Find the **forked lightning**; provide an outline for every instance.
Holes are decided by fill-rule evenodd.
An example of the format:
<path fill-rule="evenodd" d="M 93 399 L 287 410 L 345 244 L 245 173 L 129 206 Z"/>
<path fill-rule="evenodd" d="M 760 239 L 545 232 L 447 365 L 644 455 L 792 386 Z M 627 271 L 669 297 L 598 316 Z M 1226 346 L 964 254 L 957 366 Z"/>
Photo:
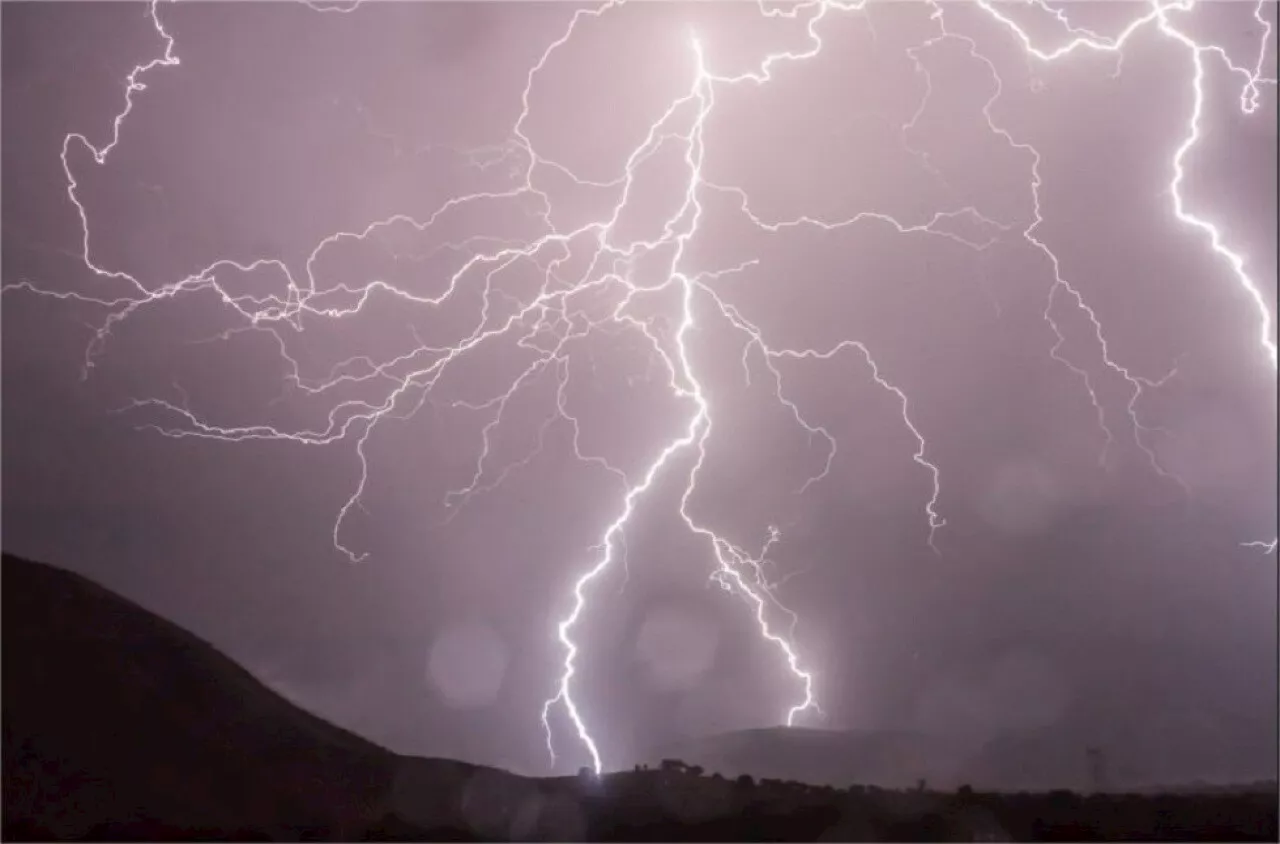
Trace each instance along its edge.
<path fill-rule="evenodd" d="M 923 219 L 901 220 L 872 210 L 843 219 L 766 220 L 743 189 L 704 180 L 705 129 L 715 112 L 718 92 L 732 86 L 767 86 L 780 66 L 804 63 L 823 51 L 822 22 L 840 13 L 867 14 L 866 2 L 759 3 L 760 15 L 804 21 L 808 36 L 804 50 L 767 54 L 752 72 L 731 76 L 717 73 L 702 46 L 726 36 L 713 32 L 674 32 L 696 59 L 687 89 L 656 118 L 613 182 L 590 181 L 575 174 L 572 164 L 543 157 L 526 132 L 534 84 L 550 60 L 584 25 L 622 5 L 619 0 L 573 14 L 566 28 L 528 72 L 510 140 L 467 157 L 478 168 L 503 163 L 518 175 L 509 190 L 453 196 L 423 221 L 398 215 L 330 235 L 317 244 L 300 272 L 273 257 L 245 263 L 225 259 L 155 289 L 95 261 L 90 216 L 80 198 L 75 171 L 86 152 L 98 166 L 106 164 L 149 74 L 180 64 L 174 37 L 166 29 L 159 0 L 152 0 L 149 18 L 162 42 L 160 55 L 127 74 L 122 107 L 97 145 L 78 131 L 65 136 L 61 152 L 67 195 L 79 213 L 81 257 L 107 293 L 53 291 L 29 280 L 5 284 L 6 289 L 98 304 L 105 313 L 85 352 L 86 377 L 118 325 L 138 311 L 198 291 L 212 292 L 243 321 L 237 332 L 265 333 L 275 342 L 288 369 L 288 386 L 311 396 L 336 396 L 353 384 L 383 387 L 377 401 L 334 398 L 322 428 L 290 430 L 268 425 L 221 426 L 200 417 L 185 399 L 140 398 L 123 410 L 151 409 L 170 421 L 142 424 L 166 436 L 238 441 L 262 438 L 315 446 L 350 441 L 359 460 L 359 480 L 333 522 L 333 545 L 355 563 L 366 556 L 343 541 L 343 522 L 361 502 L 370 470 L 365 450 L 371 434 L 385 419 L 407 417 L 436 398 L 433 390 L 445 374 L 484 345 L 513 340 L 529 364 L 498 394 L 486 400 L 451 404 L 485 419 L 471 479 L 442 502 L 453 514 L 535 458 L 553 424 L 567 425 L 578 460 L 615 480 L 620 495 L 616 516 L 601 532 L 593 561 L 571 586 L 569 610 L 556 627 L 564 664 L 542 713 L 549 751 L 555 760 L 553 715 L 562 711 L 598 773 L 605 769 L 605 757 L 575 694 L 584 618 L 596 582 L 625 555 L 625 534 L 633 514 L 665 474 L 681 479 L 678 513 L 689 531 L 707 542 L 714 582 L 743 598 L 764 640 L 782 655 L 796 701 L 779 718 L 789 726 L 817 708 L 816 678 L 803 662 L 794 637 L 797 617 L 779 602 L 766 563 L 782 537 L 775 526 L 755 553 L 698 518 L 695 498 L 710 439 L 721 422 L 688 342 L 701 323 L 716 319 L 743 338 L 743 377 L 750 383 L 755 360 L 767 371 L 775 396 L 800 428 L 826 444 L 824 467 L 795 491 L 804 492 L 827 476 L 837 454 L 837 441 L 825 427 L 811 422 L 786 390 L 783 365 L 850 363 L 895 397 L 917 450 L 909 456 L 927 475 L 932 493 L 923 506 L 924 540 L 932 549 L 941 527 L 941 470 L 929 457 L 927 438 L 910 417 L 910 400 L 856 337 L 825 348 L 781 348 L 722 293 L 723 286 L 757 262 L 751 257 L 715 272 L 693 273 L 686 265 L 687 246 L 700 230 L 707 196 L 732 197 L 744 219 L 768 235 L 803 226 L 827 230 L 872 225 L 888 236 L 948 239 L 980 252 L 1013 236 L 1042 255 L 1052 277 L 1043 315 L 1059 340 L 1048 352 L 1078 377 L 1090 396 L 1106 441 L 1101 460 L 1115 440 L 1089 370 L 1065 358 L 1058 309 L 1070 306 L 1090 320 L 1101 362 L 1131 388 L 1126 410 L 1134 441 L 1159 475 L 1181 483 L 1160 464 L 1137 410 L 1139 397 L 1172 375 L 1140 376 L 1113 359 L 1098 315 L 1063 274 L 1057 254 L 1038 234 L 1041 224 L 1041 153 L 992 117 L 1005 83 L 979 43 L 947 26 L 955 4 L 926 0 L 935 34 L 909 51 L 927 86 L 911 123 L 924 113 L 933 90 L 927 63 L 930 48 L 947 40 L 959 43 L 990 72 L 995 90 L 981 111 L 991 132 L 1029 161 L 1027 188 L 1034 212 L 1030 220 L 994 220 L 968 205 L 940 209 Z M 1263 0 L 1253 10 L 1261 36 L 1257 54 L 1243 64 L 1218 45 L 1196 41 L 1178 23 L 1196 0 L 1152 0 L 1119 33 L 1107 36 L 1073 25 L 1068 14 L 1042 0 L 1027 0 L 1025 6 L 1057 20 L 1066 38 L 1056 45 L 1039 44 L 1015 21 L 1008 4 L 974 0 L 1035 62 L 1061 62 L 1083 52 L 1113 52 L 1120 61 L 1136 35 L 1151 31 L 1185 49 L 1190 110 L 1183 135 L 1168 142 L 1168 191 L 1177 220 L 1220 259 L 1225 276 L 1243 289 L 1256 308 L 1260 346 L 1274 372 L 1278 361 L 1273 321 L 1264 293 L 1228 233 L 1191 207 L 1185 195 L 1185 178 L 1204 128 L 1207 72 L 1215 62 L 1240 80 L 1239 107 L 1251 115 L 1276 80 L 1263 74 L 1272 32 Z M 645 471 L 634 476 L 581 446 L 581 426 L 566 397 L 577 349 L 588 337 L 625 334 L 641 339 L 686 415 L 679 435 L 655 448 Z M 319 289 L 313 269 L 323 250 L 401 225 L 424 232 L 458 207 L 489 201 L 528 202 L 543 225 L 540 236 L 517 242 L 478 238 L 441 247 L 471 255 L 435 296 L 420 296 L 382 280 Z M 462 340 L 438 346 L 418 337 L 417 345 L 389 358 L 351 357 L 320 378 L 308 377 L 290 349 L 284 328 L 301 332 L 305 320 L 342 320 L 376 297 L 394 297 L 406 307 L 442 308 L 471 284 L 482 287 L 482 305 Z M 682 152 L 681 202 L 654 239 L 624 241 L 617 223 L 631 200 L 641 165 L 670 144 Z M 490 444 L 513 398 L 540 382 L 552 385 L 556 410 L 541 422 L 534 452 L 495 467 Z M 570 231 L 552 224 L 554 204 L 537 177 L 551 171 L 580 185 L 617 193 L 611 212 Z M 536 267 L 543 279 L 537 292 L 516 302 L 494 282 L 512 267 Z M 283 282 L 280 293 L 232 295 L 223 283 L 228 274 L 273 273 Z M 637 316 L 636 301 L 666 291 L 678 305 L 664 320 Z M 639 280 L 633 271 L 639 259 L 663 255 L 663 272 Z M 350 15 L 360 2 L 307 2 L 316 12 Z M 986 237 L 964 238 L 947 225 L 961 219 L 977 224 Z M 566 270 L 586 250 L 586 270 Z M 613 297 L 613 306 L 597 313 L 599 297 Z M 1248 543 L 1274 552 L 1274 541 Z M 912 150 L 934 172 L 926 154 Z"/>

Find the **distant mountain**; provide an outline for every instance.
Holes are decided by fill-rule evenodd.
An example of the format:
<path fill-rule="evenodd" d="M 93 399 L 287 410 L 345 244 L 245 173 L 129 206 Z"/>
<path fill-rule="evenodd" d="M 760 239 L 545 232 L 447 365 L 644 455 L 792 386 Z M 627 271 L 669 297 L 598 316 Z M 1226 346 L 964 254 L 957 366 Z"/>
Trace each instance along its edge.
<path fill-rule="evenodd" d="M 747 773 L 753 777 L 786 780 L 843 788 L 857 784 L 893 788 L 913 788 L 923 779 L 931 788 L 956 789 L 963 785 L 991 791 L 1091 790 L 1092 785 L 1085 746 L 1068 730 L 1044 728 L 1002 734 L 976 747 L 925 734 L 903 731 L 846 731 L 777 727 L 724 733 L 660 746 L 640 756 L 639 763 L 658 767 L 663 759 L 675 759 L 732 777 Z M 1155 782 L 1129 765 L 1111 773 L 1114 789 L 1150 793 L 1231 793 L 1257 790 L 1245 776 L 1238 783 Z M 1264 771 L 1258 782 L 1274 780 Z"/>
<path fill-rule="evenodd" d="M 724 733 L 656 748 L 638 761 L 654 766 L 664 759 L 676 759 L 730 776 L 749 774 L 757 778 L 783 779 L 842 788 L 857 784 L 910 789 L 923 779 L 932 788 L 954 789 L 963 785 L 995 791 L 1048 791 L 1054 789 L 1089 789 L 1085 748 L 1062 734 L 1049 729 L 1002 735 L 976 748 L 935 736 L 907 731 L 842 731 L 779 727 Z"/>
<path fill-rule="evenodd" d="M 842 788 L 854 784 L 871 784 L 888 788 L 914 787 L 921 778 L 938 787 L 958 786 L 965 757 L 959 746 L 934 737 L 903 731 L 840 731 L 781 727 L 730 732 L 659 747 L 638 761 L 657 766 L 664 759 L 676 759 L 733 777 L 746 773 L 757 778 L 789 780 Z"/>

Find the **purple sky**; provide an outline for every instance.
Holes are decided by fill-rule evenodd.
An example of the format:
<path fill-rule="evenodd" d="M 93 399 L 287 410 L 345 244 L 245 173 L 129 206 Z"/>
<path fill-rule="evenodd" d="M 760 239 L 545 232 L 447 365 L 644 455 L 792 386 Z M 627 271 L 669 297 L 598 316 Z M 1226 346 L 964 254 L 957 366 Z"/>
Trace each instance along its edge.
<path fill-rule="evenodd" d="M 568 3 L 372 3 L 345 15 L 288 3 L 160 4 L 180 65 L 151 69 L 105 165 L 73 141 L 67 158 L 91 232 L 89 269 L 59 152 L 68 132 L 105 145 L 131 69 L 165 52 L 143 3 L 3 5 L 4 547 L 85 573 L 202 635 L 304 705 L 397 750 L 547 771 L 540 707 L 555 691 L 564 656 L 555 624 L 571 610 L 573 581 L 600 559 L 599 540 L 664 447 L 686 434 L 698 408 L 671 383 L 706 399 L 712 424 L 686 510 L 692 521 L 752 554 L 779 528 L 764 569 L 779 603 L 764 615 L 812 674 L 822 714 L 802 713 L 808 726 L 915 729 L 973 743 L 1047 729 L 1067 743 L 1103 745 L 1145 780 L 1276 776 L 1276 557 L 1240 544 L 1276 535 L 1276 370 L 1259 340 L 1259 311 L 1205 235 L 1177 219 L 1169 184 L 1193 105 L 1193 51 L 1148 23 L 1117 54 L 1084 50 L 1049 63 L 1029 58 L 1012 31 L 976 5 L 895 3 L 826 14 L 816 57 L 775 63 L 767 84 L 725 82 L 780 52 L 808 52 L 814 6 L 767 18 L 754 3 L 641 3 L 578 18 L 573 34 L 528 78 L 580 8 Z M 750 601 L 711 582 L 717 558 L 679 509 L 705 429 L 672 456 L 636 503 L 613 555 L 572 635 L 581 646 L 573 694 L 608 764 L 679 737 L 779 722 L 804 693 L 774 644 L 760 638 Z M 1203 138 L 1186 157 L 1186 209 L 1217 224 L 1274 311 L 1276 288 L 1276 85 L 1265 85 L 1252 115 L 1239 108 L 1244 78 L 1205 51 Z M 1252 70 L 1275 4 L 1220 2 L 1168 16 L 1169 26 Z M 1055 4 L 1071 25 L 1112 37 L 1147 7 L 1122 3 Z M 1072 39 L 1046 6 L 1000 6 L 1045 51 Z M 448 348 L 573 285 L 585 286 L 442 365 Z M 562 771 L 590 762 L 561 708 L 551 718 Z M 244 265 L 277 260 L 245 272 L 228 265 L 177 295 L 135 303 L 224 259 Z M 315 249 L 326 237 L 402 214 L 423 222 L 459 196 L 430 226 L 389 225 Z M 671 103 L 690 97 L 662 126 L 622 197 L 628 160 Z M 531 249 L 537 240 L 606 221 L 622 201 L 604 254 L 591 232 Z M 824 360 L 764 357 L 750 330 L 775 352 L 863 343 Z M 501 409 L 475 493 L 466 498 L 499 398 L 541 360 Z M 237 443 L 173 435 L 202 425 L 254 433 Z M 383 405 L 411 372 L 420 373 L 376 424 L 344 421 Z M 476 264 L 437 305 L 467 260 L 506 249 L 529 258 Z M 243 316 L 300 301 L 307 310 L 292 322 Z M 933 464 L 939 474 L 937 554 L 928 546 Z M 256 435 L 327 430 L 325 445 Z M 1134 401 L 1131 378 L 1153 380 L 1178 372 Z M 681 335 L 685 278 L 696 325 Z M 93 332 L 130 306 L 100 347 Z M 1275 77 L 1274 35 L 1261 71 Z M 1103 348 L 1075 289 L 1102 326 Z M 698 388 L 683 379 L 682 345 Z"/>

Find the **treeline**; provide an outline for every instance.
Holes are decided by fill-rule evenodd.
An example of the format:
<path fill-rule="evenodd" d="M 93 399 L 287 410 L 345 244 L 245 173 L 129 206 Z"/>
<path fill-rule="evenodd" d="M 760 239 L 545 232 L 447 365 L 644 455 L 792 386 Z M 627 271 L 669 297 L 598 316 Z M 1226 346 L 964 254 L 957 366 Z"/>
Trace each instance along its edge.
<path fill-rule="evenodd" d="M 983 793 L 966 787 L 954 792 L 932 792 L 923 784 L 906 791 L 856 785 L 845 789 L 776 780 L 729 779 L 682 766 L 609 775 L 534 781 L 522 805 L 558 805 L 558 823 L 514 807 L 495 807 L 488 820 L 519 815 L 523 820 L 509 824 L 427 826 L 391 813 L 361 829 L 338 830 L 305 824 L 270 829 L 194 828 L 143 819 L 97 826 L 80 840 L 113 841 L 311 841 L 334 840 L 377 841 L 582 840 L 611 841 L 1209 841 L 1277 841 L 1277 784 L 1258 784 L 1245 793 L 1143 795 L 1139 794 Z M 5 824 L 5 841 L 55 840 L 55 836 L 34 826 Z"/>

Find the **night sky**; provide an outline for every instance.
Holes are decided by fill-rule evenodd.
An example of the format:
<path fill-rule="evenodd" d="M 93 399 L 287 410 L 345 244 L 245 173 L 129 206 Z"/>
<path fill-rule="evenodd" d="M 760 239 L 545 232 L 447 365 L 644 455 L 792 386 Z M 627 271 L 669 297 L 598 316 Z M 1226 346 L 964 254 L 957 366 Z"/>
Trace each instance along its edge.
<path fill-rule="evenodd" d="M 793 645 L 822 709 L 797 716 L 808 727 L 917 730 L 971 743 L 1042 730 L 1137 761 L 1147 781 L 1275 777 L 1277 736 L 1277 558 L 1245 543 L 1273 538 L 1276 528 L 1276 372 L 1259 338 L 1260 312 L 1206 235 L 1176 218 L 1170 184 L 1193 107 L 1194 52 L 1147 23 L 1116 53 L 1081 50 L 1049 63 L 1028 57 L 1014 31 L 972 4 L 889 3 L 861 11 L 724 3 L 639 3 L 588 15 L 571 3 L 392 3 L 326 12 L 298 3 L 181 3 L 157 8 L 180 64 L 151 68 L 105 164 L 74 140 L 66 159 L 89 223 L 89 256 L 60 155 L 68 132 L 107 145 L 131 69 L 164 55 L 165 43 L 143 3 L 3 4 L 3 547 L 83 573 L 203 636 L 295 701 L 399 752 L 462 758 L 538 774 L 551 769 L 540 717 L 565 660 L 555 626 L 572 608 L 573 581 L 601 559 L 600 540 L 662 450 L 689 432 L 697 410 L 680 361 L 685 353 L 711 417 L 687 514 L 749 555 L 779 533 L 761 570 L 775 588 L 764 618 Z M 679 738 L 782 722 L 804 692 L 743 595 L 714 582 L 715 552 L 681 517 L 681 501 L 700 452 L 697 442 L 672 454 L 636 504 L 571 636 L 581 645 L 572 692 L 608 766 Z M 1205 51 L 1203 136 L 1185 158 L 1187 210 L 1215 223 L 1275 311 L 1277 87 L 1264 84 L 1254 113 L 1240 109 L 1245 78 Z M 1219 2 L 1168 15 L 1169 24 L 1252 70 L 1275 3 Z M 1147 8 L 1122 2 L 999 7 L 1046 52 L 1071 42 L 1068 25 L 1113 37 Z M 551 711 L 560 772 L 591 761 L 560 706 Z M 726 82 L 779 52 L 812 52 L 809 25 L 823 43 L 814 57 L 771 64 L 769 82 Z M 765 356 L 753 333 L 776 352 L 864 343 L 820 360 Z M 931 464 L 938 470 L 938 527 L 930 548 Z M 611 219 L 606 252 L 593 229 L 566 241 L 555 237 Z M 1273 33 L 1261 72 L 1276 75 Z"/>

